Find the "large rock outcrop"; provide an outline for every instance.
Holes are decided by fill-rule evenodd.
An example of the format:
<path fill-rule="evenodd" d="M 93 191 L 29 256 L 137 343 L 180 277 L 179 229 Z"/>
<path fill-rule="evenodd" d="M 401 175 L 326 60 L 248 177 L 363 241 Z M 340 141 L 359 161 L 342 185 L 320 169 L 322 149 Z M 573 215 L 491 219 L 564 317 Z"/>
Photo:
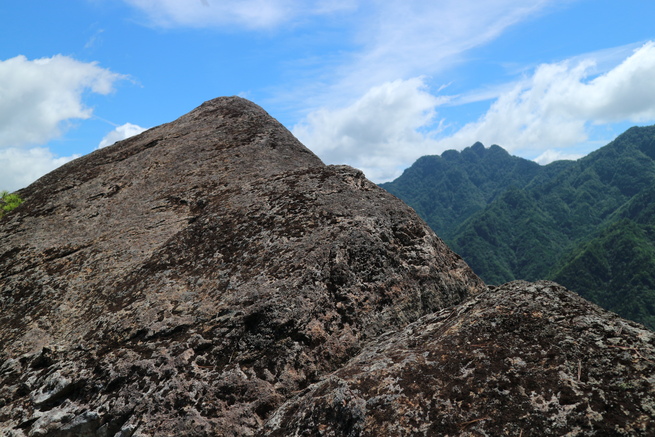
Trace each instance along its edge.
<path fill-rule="evenodd" d="M 304 391 L 277 411 L 267 424 L 266 436 L 312 435 L 321 436 L 548 436 L 616 436 L 655 435 L 655 333 L 606 311 L 552 282 L 529 283 L 517 281 L 484 292 L 459 305 L 424 317 L 399 332 L 377 338 L 345 366 Z"/>
<path fill-rule="evenodd" d="M 577 435 L 652 435 L 655 423 L 655 333 L 596 307 L 555 284 L 518 282 L 490 289 L 406 205 L 365 179 L 361 172 L 346 166 L 326 166 L 258 106 L 239 98 L 220 98 L 206 103 L 181 118 L 67 164 L 20 192 L 26 203 L 0 220 L 0 434 L 6 437 L 323 435 L 328 436 L 491 435 L 542 436 Z"/>
<path fill-rule="evenodd" d="M 20 192 L 26 203 L 0 221 L 0 428 L 7 436 L 255 435 L 278 407 L 296 393 L 344 365 L 370 341 L 383 333 L 396 331 L 427 314 L 456 304 L 486 288 L 459 257 L 450 251 L 406 205 L 365 179 L 362 173 L 346 166 L 326 166 L 258 106 L 239 98 L 221 98 L 206 103 L 177 120 L 64 165 Z"/>

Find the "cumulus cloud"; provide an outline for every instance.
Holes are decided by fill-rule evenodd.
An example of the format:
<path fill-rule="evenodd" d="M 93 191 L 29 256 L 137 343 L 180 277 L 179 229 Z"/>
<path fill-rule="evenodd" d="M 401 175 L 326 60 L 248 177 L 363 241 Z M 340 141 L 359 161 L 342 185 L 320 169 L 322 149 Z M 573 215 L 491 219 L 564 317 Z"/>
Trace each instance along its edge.
<path fill-rule="evenodd" d="M 576 86 L 577 90 L 573 90 L 569 97 L 574 101 L 579 98 L 583 99 L 577 102 L 577 112 L 590 115 L 597 122 L 601 123 L 628 120 L 635 122 L 649 121 L 655 119 L 655 84 L 653 80 L 655 73 L 655 46 L 654 42 L 648 42 L 618 66 L 607 73 L 594 79 L 590 83 Z"/>
<path fill-rule="evenodd" d="M 104 95 L 111 92 L 116 81 L 125 77 L 100 67 L 95 63 L 85 63 L 66 56 L 58 55 L 53 57 L 30 60 L 23 56 L 19 56 L 0 62 L 0 139 L 0 148 L 44 144 L 60 135 L 67 128 L 65 122 L 74 119 L 88 119 L 92 113 L 92 109 L 85 106 L 82 101 L 83 93 L 88 91 Z"/>
<path fill-rule="evenodd" d="M 536 158 L 533 160 L 539 164 L 544 165 L 552 162 L 560 160 L 576 160 L 583 157 L 583 154 L 575 153 L 566 153 L 558 150 L 548 149 Z"/>
<path fill-rule="evenodd" d="M 125 123 L 125 124 L 118 126 L 110 132 L 102 139 L 97 147 L 97 149 L 103 148 L 112 145 L 117 142 L 139 134 L 145 131 L 147 129 L 140 126 L 133 124 L 129 123 Z"/>
<path fill-rule="evenodd" d="M 476 141 L 499 144 L 511 151 L 525 155 L 541 153 L 550 149 L 559 152 L 588 140 L 590 128 L 594 125 L 624 121 L 643 122 L 655 120 L 655 83 L 652 79 L 655 75 L 655 44 L 649 42 L 638 49 L 618 65 L 602 74 L 593 76 L 591 72 L 595 71 L 595 61 L 591 59 L 540 65 L 532 76 L 521 81 L 495 101 L 485 115 L 475 122 L 467 124 L 447 140 L 454 147 L 464 147 Z M 550 155 L 546 154 L 539 157 L 543 161 Z"/>
<path fill-rule="evenodd" d="M 401 170 L 421 155 L 429 152 L 435 143 L 430 134 L 420 131 L 434 121 L 435 109 L 440 99 L 429 93 L 421 77 L 407 80 L 398 80 L 380 85 L 371 89 L 362 97 L 348 106 L 332 110 L 323 108 L 311 113 L 300 123 L 293 128 L 293 133 L 327 163 L 336 164 L 346 163 L 362 169 L 368 177 L 374 180 L 384 180 L 397 176 Z"/>
<path fill-rule="evenodd" d="M 13 190 L 26 186 L 39 177 L 73 158 L 55 156 L 48 148 L 38 147 L 59 136 L 67 129 L 72 120 L 87 119 L 92 116 L 92 109 L 85 106 L 82 100 L 84 94 L 89 92 L 104 95 L 112 92 L 114 83 L 125 77 L 100 67 L 95 63 L 85 63 L 66 56 L 59 55 L 48 58 L 29 60 L 24 56 L 17 56 L 0 62 L 0 169 L 0 189 Z"/>
<path fill-rule="evenodd" d="M 229 27 L 236 26 L 251 29 L 270 29 L 301 16 L 330 14 L 343 10 L 350 10 L 357 6 L 355 2 L 316 0 L 311 1 L 293 0 L 123 0 L 127 3 L 145 12 L 151 21 L 157 25 L 169 27 L 175 26 L 192 27 Z"/>
<path fill-rule="evenodd" d="M 655 82 L 649 78 L 655 77 L 655 43 L 649 42 L 640 47 L 612 68 L 599 75 L 593 59 L 587 58 L 538 66 L 532 75 L 505 89 L 480 119 L 464 126 L 451 135 L 445 135 L 441 127 L 448 109 L 442 108 L 438 124 L 435 117 L 437 107 L 449 101 L 446 96 L 439 97 L 429 92 L 423 79 L 397 80 L 372 88 L 352 104 L 331 110 L 323 108 L 313 111 L 293 129 L 295 135 L 328 163 L 346 163 L 363 169 L 369 178 L 377 182 L 392 179 L 421 155 L 439 153 L 450 148 L 461 149 L 480 141 L 487 145 L 498 144 L 510 151 L 543 164 L 562 159 L 578 159 L 584 155 L 574 147 L 586 142 L 595 126 L 618 122 L 651 122 L 655 120 Z"/>
<path fill-rule="evenodd" d="M 43 175 L 71 160 L 78 157 L 78 155 L 67 157 L 56 157 L 48 148 L 42 147 L 34 148 L 8 148 L 0 149 L 0 167 L 2 170 L 0 173 L 0 186 L 2 190 L 13 191 L 25 187 Z"/>

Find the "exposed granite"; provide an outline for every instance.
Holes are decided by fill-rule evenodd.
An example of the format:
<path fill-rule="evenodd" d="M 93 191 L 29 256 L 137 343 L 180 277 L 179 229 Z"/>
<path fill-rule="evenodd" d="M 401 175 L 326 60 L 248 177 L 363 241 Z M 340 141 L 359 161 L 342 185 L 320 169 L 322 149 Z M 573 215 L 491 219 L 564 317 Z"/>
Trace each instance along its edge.
<path fill-rule="evenodd" d="M 26 203 L 0 220 L 0 430 L 4 436 L 154 436 L 255 435 L 282 403 L 339 368 L 380 335 L 400 330 L 424 315 L 457 304 L 487 288 L 406 205 L 365 179 L 361 172 L 345 166 L 326 166 L 260 107 L 239 98 L 219 98 L 206 103 L 180 119 L 81 158 L 54 171 L 20 192 Z"/>

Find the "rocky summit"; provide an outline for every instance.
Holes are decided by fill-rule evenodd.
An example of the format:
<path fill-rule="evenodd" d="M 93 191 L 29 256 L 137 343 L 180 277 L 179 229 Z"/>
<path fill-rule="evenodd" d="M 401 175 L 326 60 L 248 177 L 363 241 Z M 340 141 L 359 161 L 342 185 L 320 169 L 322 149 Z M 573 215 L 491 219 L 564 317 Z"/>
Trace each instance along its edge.
<path fill-rule="evenodd" d="M 181 118 L 66 164 L 18 193 L 26 202 L 0 220 L 0 426 L 1 436 L 269 436 L 653 435 L 655 428 L 655 333 L 606 312 L 553 283 L 516 282 L 489 288 L 405 204 L 366 179 L 360 171 L 346 166 L 326 166 L 265 111 L 244 99 L 234 97 L 211 100 Z"/>

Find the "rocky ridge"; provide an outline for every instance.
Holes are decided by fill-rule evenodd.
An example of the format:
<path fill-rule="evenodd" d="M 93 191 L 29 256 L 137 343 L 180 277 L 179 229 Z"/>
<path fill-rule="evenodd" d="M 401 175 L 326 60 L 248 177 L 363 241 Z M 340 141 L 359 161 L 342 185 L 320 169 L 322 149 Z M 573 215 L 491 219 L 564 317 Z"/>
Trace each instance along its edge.
<path fill-rule="evenodd" d="M 395 435 L 523 435 L 600 435 L 604 434 L 646 435 L 654 425 L 655 340 L 652 332 L 603 311 L 552 283 L 513 283 L 491 291 L 406 205 L 365 179 L 360 171 L 344 166 L 326 166 L 260 107 L 237 97 L 214 99 L 176 120 L 66 164 L 20 192 L 26 203 L 0 220 L 0 430 L 3 436 L 26 436 Z"/>
<path fill-rule="evenodd" d="M 655 333 L 608 313 L 555 283 L 545 281 L 534 283 L 516 281 L 480 294 L 457 306 L 428 315 L 399 332 L 377 338 L 347 364 L 278 409 L 267 425 L 267 436 L 309 435 L 334 436 L 473 436 L 652 435 L 655 412 L 654 383 Z"/>
<path fill-rule="evenodd" d="M 179 119 L 65 165 L 21 192 L 25 204 L 2 221 L 3 246 L 0 258 L 2 372 L 0 422 L 10 435 L 163 435 L 252 435 L 284 400 L 348 361 L 368 340 L 481 291 L 485 287 L 460 258 L 451 252 L 409 208 L 365 179 L 362 173 L 349 167 L 327 167 L 259 107 L 241 98 L 212 100 Z"/>

